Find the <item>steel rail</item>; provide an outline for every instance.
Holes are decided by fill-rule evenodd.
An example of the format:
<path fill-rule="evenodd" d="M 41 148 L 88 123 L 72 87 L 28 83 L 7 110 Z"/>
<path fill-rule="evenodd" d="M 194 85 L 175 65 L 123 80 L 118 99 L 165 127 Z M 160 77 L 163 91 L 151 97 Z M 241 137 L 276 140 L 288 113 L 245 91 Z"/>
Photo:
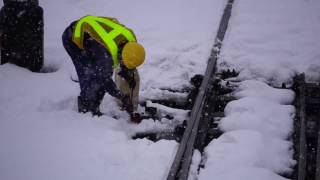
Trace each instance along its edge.
<path fill-rule="evenodd" d="M 306 148 L 306 131 L 305 133 L 306 125 L 305 103 L 305 78 L 304 74 L 302 74 L 297 81 L 298 81 L 298 90 L 299 94 L 296 96 L 298 96 L 298 100 L 297 105 L 299 109 L 298 113 L 299 123 L 299 147 L 298 172 L 299 172 L 298 176 L 298 180 L 304 180 L 306 176 Z"/>
<path fill-rule="evenodd" d="M 320 120 L 320 113 L 318 110 L 320 106 L 320 88 L 319 84 L 305 82 L 305 75 L 301 74 L 295 78 L 295 82 L 296 98 L 296 104 L 297 112 L 295 129 L 297 135 L 296 148 L 297 153 L 296 157 L 297 159 L 296 174 L 294 179 L 299 180 L 320 180 Z"/>
<path fill-rule="evenodd" d="M 191 112 L 191 116 L 188 121 L 187 126 L 176 154 L 172 165 L 166 180 L 187 180 L 189 174 L 189 170 L 192 159 L 194 148 L 195 143 L 198 132 L 199 125 L 202 117 L 202 113 L 207 93 L 210 88 L 210 82 L 213 78 L 216 70 L 216 64 L 218 57 L 227 28 L 228 24 L 231 14 L 232 7 L 234 0 L 229 0 L 225 8 L 219 27 L 216 37 L 214 46 L 212 50 L 209 58 L 207 67 L 204 78 L 202 82 L 194 105 Z"/>
<path fill-rule="evenodd" d="M 317 144 L 318 144 L 317 148 L 316 167 L 316 171 L 315 180 L 320 180 L 320 129 L 318 132 L 318 140 Z"/>

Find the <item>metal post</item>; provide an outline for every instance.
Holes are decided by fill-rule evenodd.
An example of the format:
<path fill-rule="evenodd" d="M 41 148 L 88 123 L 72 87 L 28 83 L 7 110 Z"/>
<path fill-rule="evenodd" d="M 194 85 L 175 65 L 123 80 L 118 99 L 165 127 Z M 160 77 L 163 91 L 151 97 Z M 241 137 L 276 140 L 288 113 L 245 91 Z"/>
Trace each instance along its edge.
<path fill-rule="evenodd" d="M 16 1 L 21 2 L 29 2 L 36 5 L 39 5 L 39 1 L 37 0 L 3 0 L 5 6 L 8 2 L 18 2 Z"/>
<path fill-rule="evenodd" d="M 0 14 L 0 22 L 1 60 L 1 64 L 8 63 L 12 63 L 22 67 L 24 67 L 36 72 L 42 68 L 43 64 L 43 11 L 39 4 L 38 0 L 3 0 L 4 5 L 1 9 Z"/>

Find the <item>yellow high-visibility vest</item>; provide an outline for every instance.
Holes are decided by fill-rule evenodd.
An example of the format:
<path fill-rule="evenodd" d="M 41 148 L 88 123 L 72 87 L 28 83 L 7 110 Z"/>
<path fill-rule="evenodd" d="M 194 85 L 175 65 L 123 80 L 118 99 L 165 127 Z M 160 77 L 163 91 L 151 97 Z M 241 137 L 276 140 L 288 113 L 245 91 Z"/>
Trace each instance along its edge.
<path fill-rule="evenodd" d="M 101 44 L 108 49 L 112 57 L 113 61 L 113 68 L 117 67 L 119 64 L 118 60 L 118 56 L 119 44 L 125 42 L 136 42 L 136 38 L 133 32 L 120 23 L 114 18 L 102 17 L 93 16 L 89 15 L 82 18 L 76 23 L 73 34 L 72 40 L 79 48 L 83 49 L 83 38 L 85 32 L 89 34 L 92 38 Z"/>

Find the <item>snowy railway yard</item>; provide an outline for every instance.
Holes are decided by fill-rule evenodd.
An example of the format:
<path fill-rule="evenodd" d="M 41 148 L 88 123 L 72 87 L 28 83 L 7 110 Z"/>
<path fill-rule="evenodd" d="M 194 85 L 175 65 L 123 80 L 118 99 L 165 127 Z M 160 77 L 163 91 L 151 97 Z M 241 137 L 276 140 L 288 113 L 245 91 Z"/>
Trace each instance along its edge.
<path fill-rule="evenodd" d="M 45 20 L 45 61 L 43 73 L 34 73 L 11 64 L 0 65 L 0 180 L 74 180 L 93 180 L 108 179 L 131 180 L 195 179 L 202 180 L 283 180 L 287 179 L 302 180 L 320 180 L 319 116 L 320 100 L 320 35 L 320 2 L 316 0 L 178 0 L 171 1 L 139 0 L 133 3 L 127 0 L 110 0 L 80 1 L 70 0 L 58 1 L 40 0 L 40 5 L 44 8 Z M 105 95 L 101 109 L 105 115 L 101 117 L 93 117 L 89 114 L 81 114 L 77 112 L 76 99 L 79 93 L 78 84 L 71 81 L 70 76 L 77 77 L 71 61 L 62 46 L 61 35 L 65 27 L 74 20 L 86 14 L 102 15 L 116 17 L 130 28 L 134 29 L 140 42 L 146 47 L 147 57 L 145 64 L 139 69 L 141 78 L 140 106 L 138 110 L 150 117 L 137 124 L 128 121 L 129 116 L 118 108 L 116 101 L 109 95 Z"/>

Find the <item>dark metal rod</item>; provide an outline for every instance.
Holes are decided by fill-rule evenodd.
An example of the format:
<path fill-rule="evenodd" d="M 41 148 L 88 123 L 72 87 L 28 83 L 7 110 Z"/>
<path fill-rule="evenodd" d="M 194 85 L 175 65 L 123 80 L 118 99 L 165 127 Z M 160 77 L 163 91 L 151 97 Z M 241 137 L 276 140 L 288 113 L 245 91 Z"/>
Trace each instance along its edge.
<path fill-rule="evenodd" d="M 317 148 L 317 152 L 316 167 L 316 175 L 315 180 L 320 180 L 320 129 L 318 132 L 318 137 Z M 318 123 L 318 130 L 320 126 L 320 123 Z"/>
<path fill-rule="evenodd" d="M 303 74 L 301 77 L 301 79 L 299 79 L 299 101 L 298 101 L 300 109 L 299 108 L 300 127 L 299 147 L 298 174 L 298 180 L 306 180 L 306 136 L 305 127 L 306 123 L 305 106 L 305 78 Z"/>

